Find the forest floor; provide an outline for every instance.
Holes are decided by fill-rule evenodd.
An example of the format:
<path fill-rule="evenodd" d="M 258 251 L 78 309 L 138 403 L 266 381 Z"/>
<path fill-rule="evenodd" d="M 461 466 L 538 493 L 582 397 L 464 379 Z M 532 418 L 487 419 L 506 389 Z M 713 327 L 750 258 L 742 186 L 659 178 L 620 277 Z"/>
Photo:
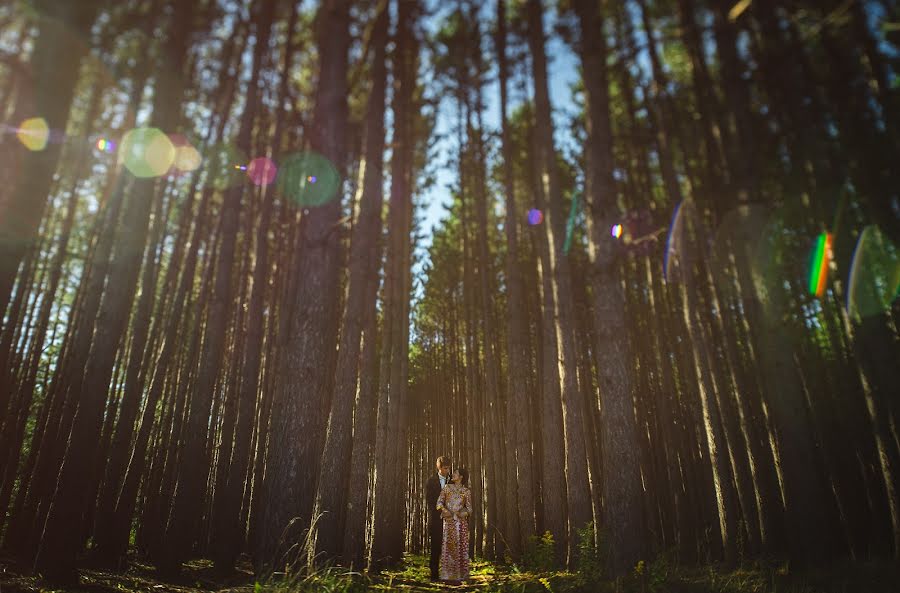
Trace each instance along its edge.
<path fill-rule="evenodd" d="M 46 589 L 38 577 L 26 574 L 0 558 L 0 593 L 49 593 L 53 591 L 68 593 L 350 593 L 395 591 L 405 593 L 777 593 L 900 593 L 900 565 L 887 563 L 834 565 L 816 572 L 791 574 L 783 568 L 775 570 L 747 569 L 725 571 L 710 567 L 687 570 L 677 570 L 654 563 L 619 581 L 586 582 L 581 575 L 566 572 L 542 573 L 521 572 L 514 567 L 478 561 L 472 564 L 472 579 L 465 584 L 453 586 L 428 581 L 427 560 L 421 556 L 408 556 L 403 566 L 373 578 L 327 570 L 301 580 L 256 582 L 248 564 L 243 564 L 236 573 L 226 578 L 216 574 L 211 562 L 199 559 L 188 563 L 179 579 L 161 579 L 150 565 L 134 560 L 125 573 L 83 569 L 79 586 L 65 589 Z"/>

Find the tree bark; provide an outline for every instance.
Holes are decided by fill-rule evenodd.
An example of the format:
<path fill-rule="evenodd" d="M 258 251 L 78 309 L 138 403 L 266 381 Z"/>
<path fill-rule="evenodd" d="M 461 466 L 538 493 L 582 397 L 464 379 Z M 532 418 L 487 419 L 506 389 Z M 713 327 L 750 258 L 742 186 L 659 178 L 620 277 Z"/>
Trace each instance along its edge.
<path fill-rule="evenodd" d="M 332 200 L 305 213 L 300 238 L 302 248 L 293 273 L 300 279 L 284 361 L 284 379 L 278 386 L 274 404 L 281 411 L 273 417 L 265 495 L 262 541 L 258 550 L 259 560 L 278 571 L 294 562 L 285 555 L 311 523 L 316 484 L 327 418 L 323 412 L 328 409 L 333 376 L 337 318 L 339 255 L 338 221 L 341 210 L 341 197 L 335 196 Z M 320 58 L 314 121 L 319 122 L 312 128 L 311 147 L 330 160 L 339 172 L 344 172 L 344 147 L 347 123 L 347 82 L 350 11 L 348 0 L 327 0 L 319 9 L 316 35 Z"/>
<path fill-rule="evenodd" d="M 406 381 L 404 361 L 408 355 L 408 310 L 404 305 L 409 299 L 409 276 L 408 265 L 411 248 L 410 236 L 412 184 L 412 166 L 414 131 L 410 123 L 413 118 L 413 94 L 416 82 L 416 40 L 414 30 L 419 10 L 419 0 L 398 0 L 398 27 L 395 52 L 394 153 L 391 164 L 390 213 L 384 296 L 384 327 L 377 422 L 373 522 L 369 568 L 376 571 L 399 560 L 393 535 L 402 529 L 393 504 L 400 495 L 402 473 L 399 465 L 400 447 L 407 445 L 400 435 L 402 407 Z"/>
<path fill-rule="evenodd" d="M 59 481 L 43 532 L 41 549 L 34 563 L 49 581 L 70 582 L 76 578 L 75 561 L 80 548 L 81 521 L 87 505 L 93 502 L 85 499 L 91 485 L 83 479 L 96 452 L 96 437 L 102 418 L 104 398 L 108 390 L 110 376 L 119 344 L 127 323 L 149 224 L 151 199 L 156 185 L 155 179 L 135 179 L 131 193 L 132 204 L 126 210 L 119 237 L 119 245 L 111 265 L 111 278 L 99 312 L 94 345 L 83 379 L 76 388 L 75 395 L 81 395 L 74 421 L 68 450 L 59 475 Z M 176 127 L 179 117 L 178 107 L 183 92 L 178 67 L 188 47 L 192 10 L 176 3 L 176 12 L 173 16 L 174 29 L 164 52 L 166 62 L 159 65 L 152 121 L 157 128 L 170 129 Z"/>
<path fill-rule="evenodd" d="M 38 116 L 44 119 L 48 128 L 55 134 L 65 131 L 82 61 L 88 49 L 81 40 L 87 37 L 103 3 L 98 0 L 89 0 L 76 4 L 43 0 L 34 7 L 44 18 L 39 19 L 38 31 L 31 59 L 31 73 L 35 86 L 35 106 L 29 106 L 30 96 L 21 93 L 13 115 L 16 123 L 29 117 Z M 6 310 L 21 260 L 34 245 L 38 229 L 62 148 L 60 143 L 50 140 L 44 150 L 27 152 L 20 166 L 19 180 L 9 194 L 0 193 L 0 314 Z M 0 148 L 3 153 L 10 149 L 15 140 L 9 137 Z"/>
<path fill-rule="evenodd" d="M 506 433 L 515 433 L 514 443 L 507 443 L 506 506 L 518 511 L 513 517 L 519 527 L 519 539 L 510 538 L 510 552 L 514 561 L 519 560 L 522 551 L 536 532 L 534 505 L 534 479 L 531 446 L 532 437 L 527 411 L 528 336 L 525 321 L 524 289 L 519 259 L 519 214 L 513 174 L 513 149 L 507 114 L 508 93 L 507 26 L 506 1 L 498 0 L 498 27 L 496 37 L 500 91 L 500 112 L 506 216 L 504 224 L 507 244 L 506 263 L 507 303 L 507 346 L 509 382 L 506 403 Z"/>
<path fill-rule="evenodd" d="M 535 137 L 541 158 L 540 165 L 546 190 L 548 206 L 545 216 L 555 303 L 555 328 L 559 350 L 558 370 L 560 378 L 565 451 L 565 465 L 568 523 L 568 535 L 561 534 L 567 550 L 566 564 L 573 569 L 577 556 L 578 532 L 586 527 L 592 519 L 592 513 L 587 471 L 587 459 L 583 429 L 583 403 L 577 379 L 577 357 L 574 336 L 574 311 L 568 257 L 563 251 L 564 237 L 563 202 L 554 145 L 548 89 L 544 33 L 542 25 L 542 9 L 540 0 L 529 0 L 527 4 L 528 38 L 532 56 L 535 85 Z"/>
<path fill-rule="evenodd" d="M 363 181 L 359 213 L 350 247 L 348 293 L 344 311 L 335 377 L 335 385 L 319 476 L 313 516 L 318 518 L 314 530 L 313 563 L 333 560 L 341 555 L 345 530 L 357 528 L 345 524 L 348 488 L 359 489 L 368 486 L 365 476 L 354 476 L 363 483 L 351 484 L 349 480 L 352 463 L 351 454 L 356 447 L 353 441 L 353 418 L 360 365 L 360 339 L 369 308 L 369 300 L 376 296 L 370 292 L 373 270 L 377 278 L 377 264 L 373 267 L 373 253 L 377 253 L 381 229 L 385 98 L 387 77 L 386 48 L 388 39 L 389 19 L 387 0 L 381 0 L 378 5 L 371 41 L 373 50 L 372 67 L 372 83 L 367 108 Z M 353 520 L 365 519 L 357 513 Z M 364 445 L 359 454 L 366 454 Z M 357 416 L 363 413 L 357 407 Z"/>
<path fill-rule="evenodd" d="M 617 192 L 614 178 L 607 67 L 607 52 L 603 35 L 603 19 L 595 3 L 579 0 L 575 5 L 581 29 L 580 52 L 584 71 L 593 73 L 585 81 L 587 102 L 588 160 L 586 187 L 589 202 L 590 246 L 595 338 L 595 353 L 601 399 L 601 461 L 603 481 L 603 510 L 612 553 L 609 563 L 613 574 L 622 575 L 631 569 L 643 553 L 640 537 L 643 530 L 640 502 L 641 490 L 636 423 L 633 410 L 632 377 L 626 362 L 629 355 L 622 288 L 617 276 L 618 245 L 608 231 L 616 221 Z"/>

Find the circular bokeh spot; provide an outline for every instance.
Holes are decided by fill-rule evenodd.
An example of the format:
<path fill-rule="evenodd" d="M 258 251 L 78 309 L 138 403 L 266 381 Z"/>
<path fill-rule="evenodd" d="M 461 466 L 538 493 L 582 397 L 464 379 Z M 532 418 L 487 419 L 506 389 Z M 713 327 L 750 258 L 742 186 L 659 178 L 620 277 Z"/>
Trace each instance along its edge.
<path fill-rule="evenodd" d="M 277 171 L 277 166 L 271 159 L 264 157 L 257 157 L 250 161 L 246 173 L 253 183 L 258 186 L 266 185 L 270 185 L 275 179 Z"/>
<path fill-rule="evenodd" d="M 199 168 L 202 161 L 202 157 L 197 149 L 190 145 L 183 145 L 176 148 L 174 167 L 183 172 L 189 172 L 194 171 Z"/>
<path fill-rule="evenodd" d="M 533 208 L 528 211 L 527 216 L 527 220 L 529 225 L 534 226 L 541 224 L 543 220 L 543 214 L 541 210 Z"/>
<path fill-rule="evenodd" d="M 858 319 L 877 315 L 889 309 L 900 289 L 900 251 L 879 229 L 877 225 L 871 225 L 866 227 L 860 235 L 853 257 L 848 284 L 847 299 L 847 309 L 851 316 Z"/>
<path fill-rule="evenodd" d="M 125 134 L 121 142 L 120 159 L 126 168 L 135 176 L 141 178 L 146 178 L 164 175 L 171 167 L 175 158 L 175 147 L 166 135 L 161 131 L 155 128 L 144 127 L 133 129 Z"/>
<path fill-rule="evenodd" d="M 205 185 L 221 190 L 240 185 L 245 182 L 248 159 L 245 154 L 234 145 L 226 142 L 215 144 L 203 151 L 202 158 L 206 175 Z"/>
<path fill-rule="evenodd" d="M 180 177 L 198 168 L 202 161 L 200 154 L 193 146 L 191 142 L 183 135 L 175 133 L 167 135 L 175 149 L 175 154 L 172 165 L 167 173 L 169 177 L 174 178 Z"/>
<path fill-rule="evenodd" d="M 334 165 L 324 156 L 315 152 L 305 152 L 289 155 L 282 161 L 276 186 L 279 191 L 298 205 L 304 207 L 314 207 L 324 205 L 336 197 L 341 181 L 340 175 Z"/>
<path fill-rule="evenodd" d="M 50 133 L 47 123 L 42 117 L 25 119 L 19 126 L 16 132 L 17 139 L 29 150 L 34 151 L 42 151 L 47 145 Z"/>

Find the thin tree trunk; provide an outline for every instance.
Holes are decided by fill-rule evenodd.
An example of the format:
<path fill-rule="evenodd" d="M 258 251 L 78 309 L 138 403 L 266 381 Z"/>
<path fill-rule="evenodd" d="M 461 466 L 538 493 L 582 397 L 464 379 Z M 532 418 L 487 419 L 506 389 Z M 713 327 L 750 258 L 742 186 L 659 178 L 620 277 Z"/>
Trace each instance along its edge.
<path fill-rule="evenodd" d="M 536 532 L 534 505 L 534 480 L 531 447 L 532 435 L 529 429 L 526 375 L 528 371 L 527 343 L 528 337 L 525 321 L 524 290 L 519 260 L 519 223 L 513 172 L 513 150 L 506 110 L 508 101 L 506 44 L 507 40 L 507 20 L 505 0 L 499 0 L 496 45 L 500 86 L 500 111 L 506 215 L 504 227 L 506 235 L 507 331 L 508 370 L 509 382 L 506 403 L 506 430 L 515 434 L 514 443 L 507 443 L 507 478 L 504 486 L 507 498 L 504 504 L 509 508 L 519 510 L 512 517 L 519 527 L 519 539 L 509 538 L 510 551 L 513 561 L 519 560 L 522 551 Z"/>
<path fill-rule="evenodd" d="M 385 97 L 387 77 L 386 52 L 389 25 L 388 2 L 381 0 L 378 6 L 371 41 L 373 48 L 372 69 L 372 84 L 367 109 L 363 182 L 361 192 L 359 213 L 350 247 L 348 293 L 344 311 L 335 377 L 335 385 L 319 476 L 313 516 L 318 518 L 314 531 L 314 544 L 310 550 L 310 563 L 333 560 L 341 554 L 345 530 L 352 528 L 345 525 L 348 488 L 367 488 L 367 481 L 361 475 L 362 483 L 351 484 L 348 480 L 352 463 L 353 439 L 353 415 L 359 375 L 361 335 L 369 307 L 368 298 L 375 298 L 370 292 L 373 259 L 381 232 L 381 213 L 383 201 L 383 152 Z M 365 517 L 358 515 L 353 519 L 358 520 Z"/>

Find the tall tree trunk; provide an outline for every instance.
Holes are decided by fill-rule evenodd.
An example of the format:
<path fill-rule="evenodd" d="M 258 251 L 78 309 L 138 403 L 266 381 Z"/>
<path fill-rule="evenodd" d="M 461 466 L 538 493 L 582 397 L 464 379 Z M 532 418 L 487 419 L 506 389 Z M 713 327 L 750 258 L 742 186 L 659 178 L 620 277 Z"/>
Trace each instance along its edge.
<path fill-rule="evenodd" d="M 507 39 L 506 0 L 498 0 L 498 25 L 496 43 L 500 89 L 500 111 L 506 215 L 504 227 L 506 236 L 507 330 L 508 371 L 509 381 L 506 402 L 506 432 L 515 434 L 514 442 L 507 444 L 507 473 L 505 487 L 507 499 L 504 504 L 509 508 L 519 510 L 513 517 L 519 527 L 519 540 L 510 539 L 510 552 L 514 561 L 519 560 L 522 551 L 536 531 L 534 505 L 534 479 L 531 446 L 532 436 L 527 412 L 528 408 L 526 375 L 528 371 L 526 313 L 523 295 L 524 288 L 519 260 L 519 222 L 513 171 L 513 149 L 507 114 L 508 91 L 507 87 L 508 67 L 506 47 Z"/>
<path fill-rule="evenodd" d="M 371 252 L 369 266 L 370 274 L 366 306 L 366 316 L 363 337 L 358 393 L 354 416 L 353 441 L 345 526 L 345 538 L 342 558 L 349 568 L 363 569 L 366 565 L 366 538 L 372 510 L 371 484 L 374 474 L 371 470 L 373 465 L 378 381 L 377 334 L 377 299 L 382 250 L 380 246 Z"/>
<path fill-rule="evenodd" d="M 391 181 L 389 231 L 386 265 L 384 308 L 384 331 L 386 338 L 382 340 L 382 358 L 377 422 L 373 522 L 370 561 L 370 569 L 377 570 L 401 559 L 396 555 L 394 535 L 402 526 L 395 522 L 395 503 L 400 494 L 402 472 L 398 464 L 401 446 L 406 446 L 399 431 L 402 426 L 401 417 L 406 378 L 404 361 L 408 355 L 408 319 L 409 281 L 410 235 L 414 130 L 411 124 L 413 117 L 413 95 L 416 83 L 417 45 L 414 30 L 419 11 L 419 0 L 398 0 L 398 27 L 395 52 L 394 153 L 391 164 Z"/>
<path fill-rule="evenodd" d="M 40 0 L 34 7 L 40 16 L 37 35 L 31 57 L 31 73 L 34 83 L 34 106 L 29 94 L 20 94 L 13 116 L 16 123 L 31 117 L 42 117 L 52 134 L 64 133 L 68 123 L 70 106 L 74 97 L 82 60 L 88 50 L 82 39 L 87 37 L 102 5 L 99 0 L 89 0 L 76 4 L 46 0 Z M 34 244 L 62 149 L 62 144 L 50 140 L 44 150 L 30 151 L 23 156 L 19 169 L 18 181 L 0 194 L 0 316 L 6 310 L 21 260 Z M 16 148 L 10 135 L 0 147 L 0 152 L 7 154 Z M 5 157 L 4 173 L 12 174 L 13 170 Z"/>
<path fill-rule="evenodd" d="M 555 152 L 548 89 L 545 44 L 542 22 L 542 9 L 540 0 L 529 0 L 527 4 L 528 38 L 532 56 L 535 85 L 535 133 L 541 160 L 540 164 L 547 197 L 546 226 L 556 308 L 555 330 L 557 335 L 565 449 L 565 464 L 568 522 L 568 538 L 563 537 L 567 544 L 567 565 L 573 568 L 577 554 L 578 532 L 586 527 L 592 520 L 591 502 L 587 471 L 587 458 L 583 428 L 583 403 L 577 379 L 577 357 L 574 334 L 574 309 L 567 252 L 563 251 L 564 238 L 563 201 Z"/>
<path fill-rule="evenodd" d="M 263 316 L 268 283 L 269 265 L 269 234 L 274 204 L 274 190 L 264 185 L 260 188 L 263 195 L 262 211 L 257 227 L 255 260 L 246 334 L 242 341 L 247 344 L 241 374 L 238 421 L 232 459 L 227 472 L 227 480 L 222 491 L 217 490 L 214 494 L 219 501 L 216 508 L 221 509 L 213 515 L 212 531 L 213 554 L 218 570 L 232 571 L 244 541 L 241 517 L 241 501 L 245 488 L 250 460 L 250 439 L 260 394 L 264 391 L 260 382 L 260 366 L 263 344 Z M 284 104 L 287 98 L 287 72 L 290 71 L 294 52 L 290 37 L 285 49 L 284 72 L 279 93 L 280 98 L 273 145 L 276 150 L 284 132 Z M 261 54 L 265 51 L 276 7 L 274 1 L 264 5 L 259 15 L 258 27 L 270 28 L 258 35 L 258 50 Z M 296 20 L 296 10 L 292 9 L 292 23 Z"/>
<path fill-rule="evenodd" d="M 504 446 L 500 438 L 505 420 L 505 410 L 501 410 L 500 360 L 501 352 L 498 346 L 499 339 L 493 307 L 494 280 L 488 238 L 488 191 L 485 169 L 487 165 L 482 119 L 483 105 L 481 82 L 475 82 L 473 106 L 466 106 L 468 136 L 471 147 L 469 151 L 473 179 L 472 189 L 475 199 L 474 205 L 476 228 L 475 246 L 477 250 L 478 274 L 478 297 L 480 302 L 482 342 L 485 370 L 485 388 L 484 415 L 486 436 L 485 445 L 493 454 L 485 457 L 488 462 L 485 469 L 489 484 L 490 506 L 493 516 L 494 558 L 502 559 L 510 542 L 519 542 L 518 520 L 515 502 L 515 491 L 506 491 L 505 473 L 515 466 L 505 467 Z M 476 21 L 473 41 L 471 50 L 475 67 L 482 70 L 481 31 L 473 14 L 472 20 Z M 473 110 L 476 121 L 475 125 L 470 121 Z"/>
<path fill-rule="evenodd" d="M 130 194 L 132 202 L 125 214 L 110 272 L 111 278 L 99 312 L 94 344 L 83 379 L 75 389 L 75 395 L 79 400 L 68 448 L 58 479 L 58 485 L 48 515 L 35 565 L 49 581 L 71 582 L 76 578 L 75 561 L 82 543 L 80 538 L 83 516 L 88 505 L 94 502 L 86 499 L 93 484 L 83 478 L 91 473 L 89 466 L 96 453 L 96 435 L 102 421 L 103 405 L 118 347 L 127 323 L 149 225 L 151 198 L 158 182 L 153 179 L 135 179 Z M 177 64 L 181 64 L 189 42 L 191 9 L 176 3 L 173 34 L 167 41 L 164 62 L 159 65 L 152 123 L 163 129 L 174 129 L 178 123 L 183 81 Z"/>
<path fill-rule="evenodd" d="M 104 517 L 95 527 L 96 532 L 106 529 L 108 524 L 108 518 L 112 516 L 127 466 L 132 445 L 132 439 L 136 432 L 135 421 L 138 415 L 147 375 L 146 367 L 152 366 L 154 355 L 153 343 L 147 344 L 159 267 L 159 262 L 145 266 L 141 287 L 141 295 L 135 315 L 134 326 L 131 337 L 131 349 L 125 376 L 125 388 L 105 469 L 105 476 L 97 505 L 97 516 Z M 189 228 L 189 218 L 191 210 L 189 201 L 182 212 L 180 228 Z M 176 264 L 170 261 L 169 273 L 174 273 Z M 188 235 L 186 229 L 183 234 Z"/>
<path fill-rule="evenodd" d="M 215 283 L 205 328 L 204 347 L 196 386 L 192 395 L 186 435 L 178 460 L 178 483 L 171 513 L 166 528 L 166 538 L 169 543 L 157 566 L 165 573 L 176 573 L 190 554 L 193 543 L 198 536 L 199 523 L 209 467 L 205 449 L 208 439 L 209 410 L 224 352 L 229 306 L 232 302 L 234 285 L 232 280 L 242 198 L 248 189 L 247 180 L 226 190 L 221 212 L 220 230 L 221 238 L 215 275 Z M 263 59 L 267 52 L 275 10 L 275 0 L 269 0 L 256 6 L 255 39 L 251 77 L 248 83 L 246 107 L 243 112 L 236 142 L 239 149 L 249 151 L 252 146 L 252 132 L 258 105 L 258 87 Z"/>
<path fill-rule="evenodd" d="M 278 387 L 274 403 L 279 412 L 273 418 L 265 492 L 262 543 L 258 551 L 259 561 L 279 570 L 296 560 L 285 556 L 289 548 L 300 539 L 299 534 L 310 525 L 319 465 L 333 378 L 334 356 L 333 352 L 337 333 L 337 316 L 339 257 L 338 221 L 341 210 L 340 187 L 334 187 L 335 195 L 327 204 L 312 208 L 304 216 L 300 239 L 303 246 L 293 272 L 300 279 L 284 360 L 284 378 Z M 347 81 L 350 15 L 348 0 L 326 0 L 319 9 L 316 35 L 320 60 L 314 116 L 317 125 L 312 128 L 311 147 L 329 159 L 339 172 L 344 172 L 344 148 L 347 123 Z"/>
<path fill-rule="evenodd" d="M 540 334 L 541 378 L 539 427 L 540 439 L 540 503 L 537 523 L 539 531 L 551 533 L 555 539 L 556 562 L 560 562 L 565 555 L 566 530 L 566 491 L 563 428 L 558 365 L 558 346 L 554 320 L 556 304 L 553 292 L 547 233 L 538 227 L 533 229 L 533 237 L 538 253 L 536 272 L 539 283 Z M 546 199 L 537 163 L 537 149 L 532 147 L 529 151 L 529 163 L 532 174 L 532 191 L 538 212 L 546 211 Z M 536 144 L 532 125 L 529 132 L 530 145 L 535 148 Z"/>
<path fill-rule="evenodd" d="M 7 358 L 9 351 L 5 343 L 0 347 L 0 412 L 4 415 L 0 424 L 0 450 L 6 453 L 0 460 L 0 527 L 4 521 L 6 511 L 21 453 L 25 429 L 37 383 L 37 374 L 46 342 L 47 334 L 54 305 L 59 303 L 55 299 L 65 272 L 65 264 L 79 203 L 82 180 L 79 176 L 73 183 L 64 219 L 60 230 L 57 249 L 49 266 L 50 273 L 44 293 L 51 297 L 41 299 L 40 309 L 37 313 L 30 352 L 25 356 L 18 381 L 14 381 L 11 361 Z M 88 102 L 87 125 L 91 125 L 99 110 L 102 89 L 98 84 Z M 79 162 L 75 169 L 79 174 L 83 174 L 87 164 L 86 154 Z M 12 320 L 14 316 L 11 311 L 9 333 L 12 334 Z M 17 396 L 7 402 L 15 390 Z"/>
<path fill-rule="evenodd" d="M 618 245 L 608 231 L 617 220 L 617 192 L 614 178 L 607 67 L 607 51 L 603 34 L 603 19 L 595 2 L 579 0 L 575 5 L 581 29 L 580 52 L 584 71 L 593 73 L 585 81 L 587 102 L 588 164 L 586 183 L 590 215 L 591 285 L 594 302 L 595 353 L 601 399 L 601 455 L 604 522 L 610 535 L 610 567 L 614 575 L 623 575 L 632 568 L 643 552 L 640 537 L 643 531 L 640 501 L 641 486 L 638 457 L 638 439 L 632 399 L 632 377 L 626 362 L 629 356 L 623 294 L 617 273 Z"/>
<path fill-rule="evenodd" d="M 352 527 L 345 525 L 348 486 L 354 489 L 367 488 L 366 476 L 354 476 L 363 483 L 350 484 L 348 480 L 352 463 L 351 453 L 356 447 L 353 442 L 353 416 L 360 366 L 360 339 L 369 307 L 367 299 L 375 297 L 370 293 L 373 271 L 373 253 L 377 253 L 381 229 L 381 213 L 383 201 L 383 170 L 385 98 L 387 77 L 386 50 L 389 25 L 388 1 L 380 0 L 370 41 L 373 47 L 372 82 L 367 108 L 363 181 L 361 192 L 359 213 L 350 247 L 348 293 L 344 311 L 335 377 L 335 385 L 319 476 L 313 516 L 318 518 L 314 530 L 314 544 L 309 551 L 317 555 L 313 562 L 333 560 L 341 554 L 345 530 Z M 353 520 L 365 519 L 357 514 Z"/>
<path fill-rule="evenodd" d="M 136 182 L 132 196 L 138 199 L 126 211 L 117 241 L 118 247 L 110 267 L 110 280 L 97 317 L 97 328 L 84 376 L 69 395 L 77 404 L 72 430 L 53 501 L 43 532 L 41 551 L 35 563 L 49 581 L 70 582 L 75 578 L 74 563 L 81 544 L 79 537 L 83 515 L 91 501 L 87 500 L 87 494 L 92 485 L 85 477 L 93 473 L 92 464 L 96 453 L 97 435 L 102 424 L 104 406 L 117 351 L 128 321 L 131 304 L 136 287 L 141 258 L 147 235 L 153 189 L 152 184 L 143 192 Z M 61 434 L 62 441 L 68 440 Z"/>
<path fill-rule="evenodd" d="M 95 529 L 94 560 L 102 565 L 117 566 L 122 562 L 126 554 L 132 518 L 137 501 L 138 489 L 147 462 L 146 453 L 154 422 L 157 407 L 177 356 L 177 349 L 182 345 L 177 335 L 180 328 L 186 331 L 189 325 L 184 313 L 189 294 L 193 290 L 197 266 L 204 240 L 209 231 L 208 222 L 211 202 L 214 190 L 211 185 L 202 191 L 190 240 L 190 247 L 184 260 L 178 285 L 172 297 L 169 314 L 163 331 L 162 344 L 159 355 L 155 357 L 144 408 L 121 487 L 109 493 L 111 507 L 99 506 L 99 513 L 112 518 L 97 525 Z M 240 56 L 247 38 L 236 31 L 223 52 L 223 69 L 230 65 L 233 55 Z M 220 93 L 226 93 L 226 100 L 222 109 L 224 114 L 229 114 L 235 93 L 226 91 L 224 84 L 220 88 Z M 221 138 L 227 117 L 223 116 L 218 122 L 216 132 L 210 137 Z M 211 238 L 206 247 L 211 252 L 215 252 L 215 240 Z"/>

